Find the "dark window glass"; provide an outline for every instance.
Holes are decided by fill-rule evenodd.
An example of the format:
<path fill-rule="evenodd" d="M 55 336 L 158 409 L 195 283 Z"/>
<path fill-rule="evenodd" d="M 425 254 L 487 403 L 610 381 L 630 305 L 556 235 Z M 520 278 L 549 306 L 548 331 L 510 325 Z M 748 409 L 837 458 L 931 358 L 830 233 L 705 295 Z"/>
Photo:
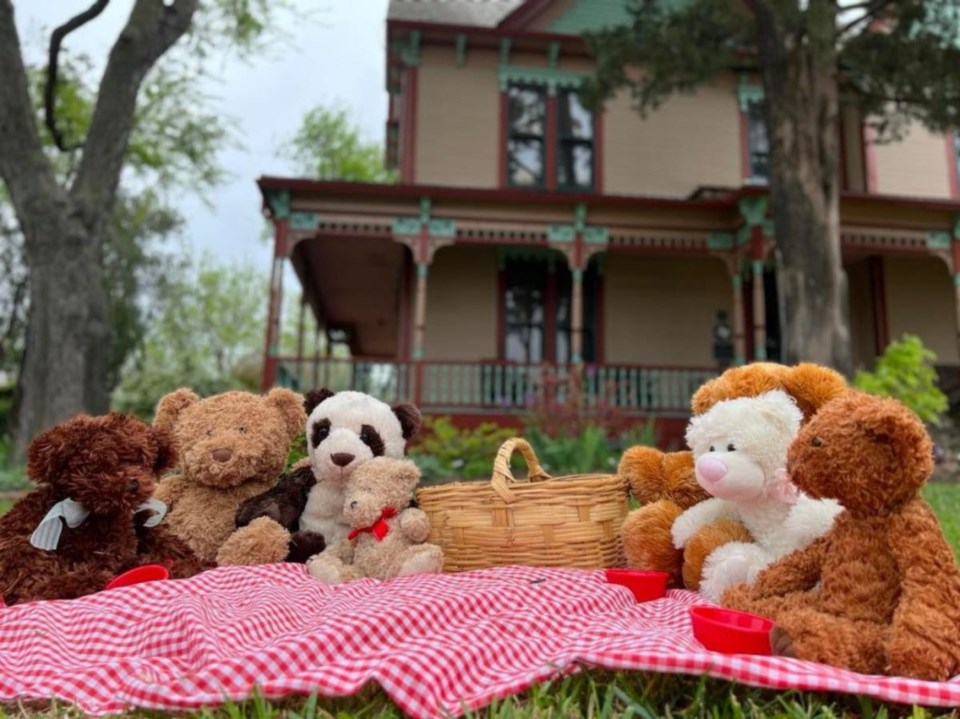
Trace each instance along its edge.
<path fill-rule="evenodd" d="M 750 165 L 750 175 L 749 180 L 753 182 L 767 182 L 769 177 L 769 142 L 766 123 L 764 103 L 760 101 L 752 101 L 748 104 L 747 115 L 747 124 L 748 146 Z"/>
<path fill-rule="evenodd" d="M 508 181 L 510 185 L 523 187 L 540 186 L 544 185 L 545 161 L 546 108 L 546 94 L 544 88 L 516 85 L 512 85 L 508 90 L 509 135 L 507 149 Z"/>
<path fill-rule="evenodd" d="M 579 96 L 576 92 L 567 90 L 560 93 L 558 99 L 558 140 L 557 185 L 562 188 L 585 190 L 593 189 L 594 181 L 593 177 L 594 165 L 594 116 L 581 104 Z"/>

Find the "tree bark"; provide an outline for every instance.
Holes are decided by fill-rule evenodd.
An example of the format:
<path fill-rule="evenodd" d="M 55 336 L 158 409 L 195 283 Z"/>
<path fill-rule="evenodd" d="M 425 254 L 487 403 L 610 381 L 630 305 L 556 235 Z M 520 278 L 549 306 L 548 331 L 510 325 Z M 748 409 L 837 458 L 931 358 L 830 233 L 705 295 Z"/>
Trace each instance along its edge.
<path fill-rule="evenodd" d="M 852 373 L 847 284 L 842 264 L 840 242 L 837 127 L 838 113 L 837 55 L 834 40 L 836 29 L 836 6 L 832 0 L 810 0 L 806 14 L 791 14 L 782 0 L 757 0 L 754 5 L 759 41 L 758 49 L 766 100 L 767 123 L 770 137 L 770 200 L 776 240 L 777 266 L 784 363 L 810 361 L 830 366 L 850 377 Z"/>
<path fill-rule="evenodd" d="M 30 280 L 30 303 L 23 369 L 19 383 L 23 390 L 14 447 L 16 457 L 22 458 L 29 442 L 40 430 L 79 412 L 102 413 L 109 407 L 108 383 L 109 343 L 108 301 L 102 277 L 102 233 L 113 204 L 134 119 L 137 95 L 144 77 L 157 60 L 187 31 L 199 0 L 177 0 L 169 6 L 156 0 L 137 0 L 127 22 L 109 56 L 77 176 L 69 191 L 59 185 L 40 142 L 28 90 L 11 0 L 0 0 L 0 174 L 6 183 L 23 233 Z"/>

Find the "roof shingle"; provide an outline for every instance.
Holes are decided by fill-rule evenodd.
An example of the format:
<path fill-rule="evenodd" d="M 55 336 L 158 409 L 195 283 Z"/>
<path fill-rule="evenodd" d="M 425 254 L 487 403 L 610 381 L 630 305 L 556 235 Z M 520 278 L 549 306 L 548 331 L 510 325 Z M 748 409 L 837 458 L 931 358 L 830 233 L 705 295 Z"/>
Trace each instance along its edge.
<path fill-rule="evenodd" d="M 494 27 L 515 9 L 523 4 L 524 0 L 390 0 L 388 19 L 452 25 L 469 25 L 481 27 Z"/>

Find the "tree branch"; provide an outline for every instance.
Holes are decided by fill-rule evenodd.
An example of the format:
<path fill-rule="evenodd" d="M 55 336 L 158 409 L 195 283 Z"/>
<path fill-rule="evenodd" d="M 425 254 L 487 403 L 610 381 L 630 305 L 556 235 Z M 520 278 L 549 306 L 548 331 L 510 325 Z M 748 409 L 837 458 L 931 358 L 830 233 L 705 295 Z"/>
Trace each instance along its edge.
<path fill-rule="evenodd" d="M 107 6 L 111 0 L 97 0 L 90 8 L 72 18 L 64 24 L 56 28 L 51 34 L 48 57 L 47 78 L 44 93 L 45 122 L 57 147 L 63 152 L 68 152 L 82 146 L 82 142 L 73 145 L 67 146 L 56 122 L 56 92 L 58 77 L 58 62 L 60 49 L 65 36 L 88 23 L 100 15 Z"/>
<path fill-rule="evenodd" d="M 189 29 L 200 0 L 136 0 L 130 16 L 111 51 L 99 89 L 94 112 L 77 175 L 70 190 L 85 224 L 92 229 L 108 215 L 117 187 L 134 121 L 138 94 L 144 78 L 161 56 Z"/>
<path fill-rule="evenodd" d="M 58 192 L 54 170 L 45 155 L 36 124 L 28 88 L 27 74 L 23 63 L 11 0 L 0 0 L 0 173 L 9 191 L 15 212 L 26 235 L 32 230 L 29 224 L 30 210 L 53 200 Z"/>

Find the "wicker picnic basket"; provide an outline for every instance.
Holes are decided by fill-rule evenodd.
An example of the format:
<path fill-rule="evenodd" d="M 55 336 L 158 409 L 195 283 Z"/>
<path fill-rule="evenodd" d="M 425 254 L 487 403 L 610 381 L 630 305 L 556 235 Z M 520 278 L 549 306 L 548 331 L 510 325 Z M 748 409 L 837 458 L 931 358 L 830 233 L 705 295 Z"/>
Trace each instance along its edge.
<path fill-rule="evenodd" d="M 577 475 L 553 478 L 544 471 L 528 442 L 521 438 L 512 438 L 503 444 L 496 455 L 490 482 L 461 482 L 421 488 L 417 493 L 418 506 L 429 516 L 431 527 L 429 542 L 440 544 L 444 553 L 444 571 L 457 572 L 506 565 L 569 567 L 591 569 L 622 565 L 620 529 L 628 510 L 627 482 L 617 476 L 605 474 Z M 519 451 L 528 467 L 527 481 L 517 481 L 511 473 L 510 460 L 515 451 Z"/>

